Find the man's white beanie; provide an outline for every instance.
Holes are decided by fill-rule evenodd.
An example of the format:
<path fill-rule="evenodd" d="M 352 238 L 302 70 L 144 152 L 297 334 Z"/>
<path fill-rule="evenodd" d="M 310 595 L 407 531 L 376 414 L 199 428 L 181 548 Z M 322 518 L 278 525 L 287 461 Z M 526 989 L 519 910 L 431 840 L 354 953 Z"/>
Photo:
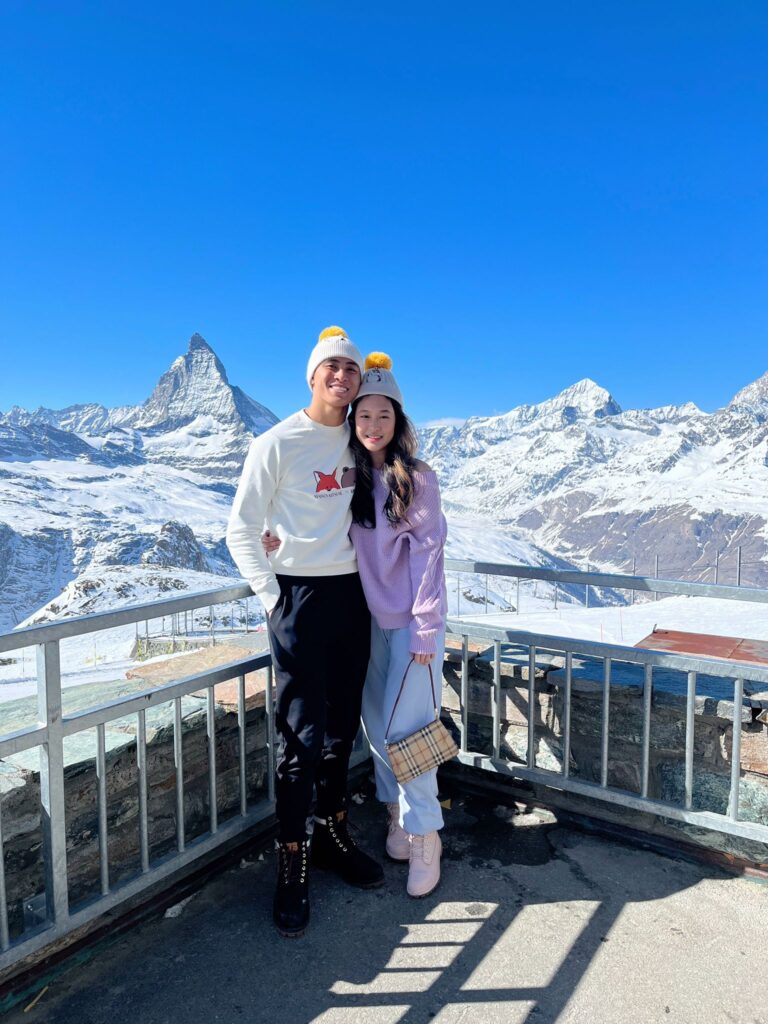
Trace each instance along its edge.
<path fill-rule="evenodd" d="M 313 374 L 322 361 L 335 357 L 342 357 L 352 360 L 357 363 L 362 377 L 364 369 L 364 363 L 362 355 L 359 350 L 346 334 L 343 328 L 336 326 L 329 326 L 320 333 L 317 343 L 310 354 L 307 366 L 307 382 L 310 388 Z"/>
<path fill-rule="evenodd" d="M 402 407 L 404 403 L 401 391 L 391 370 L 393 364 L 391 359 L 386 353 L 378 352 L 373 352 L 366 357 L 362 383 L 357 395 L 357 400 L 368 395 L 379 395 L 387 397 L 397 402 Z"/>

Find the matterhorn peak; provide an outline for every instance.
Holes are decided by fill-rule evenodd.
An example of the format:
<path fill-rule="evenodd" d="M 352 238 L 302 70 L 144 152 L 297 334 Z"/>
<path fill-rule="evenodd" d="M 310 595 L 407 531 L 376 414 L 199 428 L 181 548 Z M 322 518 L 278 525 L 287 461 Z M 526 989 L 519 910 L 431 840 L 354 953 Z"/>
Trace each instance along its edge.
<path fill-rule="evenodd" d="M 173 428 L 190 422 L 199 416 L 211 416 L 219 422 L 230 422 L 236 415 L 235 402 L 225 369 L 213 350 L 201 335 L 194 333 L 191 338 L 186 353 L 176 358 L 170 367 L 162 376 L 142 408 L 139 426 Z"/>
<path fill-rule="evenodd" d="M 189 342 L 188 351 L 190 353 L 197 350 L 205 351 L 215 355 L 212 348 L 203 337 L 198 333 L 196 332 L 192 334 Z"/>
<path fill-rule="evenodd" d="M 149 398 L 140 409 L 136 425 L 140 429 L 150 429 L 153 433 L 176 430 L 198 420 L 195 430 L 207 432 L 223 428 L 236 433 L 259 434 L 278 421 L 272 412 L 246 395 L 241 389 L 230 384 L 225 368 L 207 341 L 197 332 L 191 336 L 186 353 L 177 357 L 158 382 Z"/>

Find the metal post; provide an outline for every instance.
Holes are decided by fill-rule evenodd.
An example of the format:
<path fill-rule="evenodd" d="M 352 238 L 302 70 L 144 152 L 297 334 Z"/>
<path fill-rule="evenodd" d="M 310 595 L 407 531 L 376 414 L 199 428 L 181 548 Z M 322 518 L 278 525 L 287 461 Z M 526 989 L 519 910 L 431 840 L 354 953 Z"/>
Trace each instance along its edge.
<path fill-rule="evenodd" d="M 520 612 L 520 584 L 521 582 L 519 577 L 517 578 L 516 601 L 516 613 L 519 614 Z"/>
<path fill-rule="evenodd" d="M 181 698 L 177 697 L 174 701 L 174 727 L 173 731 L 174 757 L 176 780 L 176 816 L 177 848 L 180 853 L 185 850 L 185 822 L 184 799 L 183 754 L 182 729 L 182 717 Z"/>
<path fill-rule="evenodd" d="M 742 557 L 742 548 L 740 544 L 737 548 L 737 560 L 736 583 L 737 587 L 741 587 L 741 579 Z"/>
<path fill-rule="evenodd" d="M 655 579 L 659 579 L 659 558 L 658 553 L 655 557 Z M 654 601 L 658 600 L 658 590 L 654 594 Z"/>
<path fill-rule="evenodd" d="M 601 787 L 606 788 L 608 784 L 609 729 L 610 721 L 611 658 L 604 658 L 604 665 L 602 699 L 601 740 L 601 758 L 600 783 Z"/>
<path fill-rule="evenodd" d="M 276 740 L 275 717 L 275 708 L 273 690 L 273 674 L 271 663 L 265 670 L 265 704 L 267 735 L 267 742 L 268 764 L 267 768 L 268 776 L 268 798 L 272 803 L 275 799 Z"/>
<path fill-rule="evenodd" d="M 697 675 L 695 671 L 688 671 L 687 677 L 686 720 L 685 743 L 685 809 L 689 810 L 692 808 L 693 788 L 694 744 L 695 716 L 695 704 Z"/>
<path fill-rule="evenodd" d="M 590 605 L 589 584 L 585 584 L 585 607 L 588 609 Z M 587 562 L 587 573 L 591 572 L 590 571 L 590 564 L 591 563 Z"/>
<path fill-rule="evenodd" d="M 554 585 L 554 610 L 557 610 L 558 606 L 558 585 L 557 580 Z"/>
<path fill-rule="evenodd" d="M 715 584 L 719 584 L 719 569 L 720 551 L 718 550 L 716 551 L 715 574 Z"/>
<path fill-rule="evenodd" d="M 650 767 L 650 742 L 651 718 L 653 695 L 653 666 L 647 663 L 644 667 L 643 703 L 643 728 L 641 774 L 641 797 L 647 798 L 649 789 Z"/>
<path fill-rule="evenodd" d="M 535 767 L 535 710 L 537 705 L 535 683 L 536 661 L 536 647 L 532 644 L 529 649 L 528 706 L 527 737 L 527 766 L 530 770 Z"/>
<path fill-rule="evenodd" d="M 247 813 L 247 789 L 246 766 L 246 710 L 245 687 L 245 678 L 242 674 L 238 679 L 238 755 L 240 802 L 240 814 L 244 817 Z M 265 703 L 268 696 L 265 692 Z"/>
<path fill-rule="evenodd" d="M 213 606 L 209 606 L 210 622 L 210 626 L 211 646 L 215 646 L 215 634 L 214 617 L 214 613 Z"/>
<path fill-rule="evenodd" d="M 468 647 L 469 639 L 468 635 L 462 635 L 461 672 L 461 695 L 460 718 L 460 741 L 461 751 L 466 753 L 468 746 L 468 720 L 469 686 L 468 676 L 469 668 Z"/>
<path fill-rule="evenodd" d="M 59 643 L 54 641 L 37 646 L 38 716 L 47 725 L 47 742 L 40 747 L 40 786 L 41 824 L 43 844 L 43 860 L 48 918 L 59 925 L 69 917 L 65 817 L 63 735 L 60 658 Z"/>
<path fill-rule="evenodd" d="M 485 613 L 488 614 L 488 600 L 489 578 L 487 574 L 485 576 Z"/>
<path fill-rule="evenodd" d="M 459 617 L 461 613 L 460 604 L 460 583 L 458 574 L 457 572 L 456 581 L 456 585 L 457 607 L 457 614 Z"/>
<path fill-rule="evenodd" d="M 4 952 L 9 949 L 10 943 L 9 928 L 7 906 L 7 896 L 4 863 L 4 852 L 2 822 L 2 815 L 0 809 L 0 949 Z"/>
<path fill-rule="evenodd" d="M 494 643 L 494 673 L 493 678 L 492 701 L 493 745 L 493 757 L 499 761 L 501 739 L 500 735 L 501 725 L 501 644 L 497 639 Z"/>
<path fill-rule="evenodd" d="M 632 565 L 632 573 L 633 577 L 636 576 L 636 557 L 633 556 Z M 634 589 L 631 592 L 631 605 L 634 605 L 635 599 L 635 595 L 636 593 Z"/>
<path fill-rule="evenodd" d="M 210 833 L 215 834 L 218 829 L 217 786 L 216 743 L 215 704 L 215 687 L 210 685 L 207 689 L 207 710 L 206 721 L 208 745 L 209 791 L 209 817 Z"/>
<path fill-rule="evenodd" d="M 146 711 L 142 709 L 138 711 L 137 732 L 137 758 L 139 797 L 139 816 L 141 867 L 143 873 L 147 873 L 149 868 L 148 798 L 146 740 Z"/>
<path fill-rule="evenodd" d="M 567 651 L 565 657 L 565 670 L 566 674 L 563 719 L 563 753 L 562 774 L 564 778 L 568 778 L 570 773 L 571 727 L 572 676 L 572 652 Z"/>
<path fill-rule="evenodd" d="M 107 831 L 107 798 L 106 773 L 105 725 L 101 722 L 97 727 L 97 757 L 96 761 L 97 771 L 98 838 L 99 844 L 100 877 L 101 891 L 102 895 L 107 895 L 109 890 L 108 836 Z"/>
<path fill-rule="evenodd" d="M 741 718 L 743 707 L 743 678 L 735 679 L 732 728 L 731 778 L 728 813 L 732 821 L 738 821 L 739 797 L 739 785 L 741 773 Z"/>

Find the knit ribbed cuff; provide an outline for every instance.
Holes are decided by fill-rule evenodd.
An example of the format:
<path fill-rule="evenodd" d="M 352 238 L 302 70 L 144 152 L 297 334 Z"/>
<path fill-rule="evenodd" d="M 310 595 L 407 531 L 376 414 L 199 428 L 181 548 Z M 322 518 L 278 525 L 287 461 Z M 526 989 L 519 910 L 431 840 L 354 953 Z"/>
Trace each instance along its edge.
<path fill-rule="evenodd" d="M 270 581 L 265 585 L 261 585 L 258 591 L 252 582 L 251 587 L 261 600 L 268 618 L 280 598 L 280 589 L 279 584 L 276 579 Z"/>
<path fill-rule="evenodd" d="M 410 654 L 436 654 L 436 645 L 437 629 L 430 630 L 417 630 L 411 632 Z"/>

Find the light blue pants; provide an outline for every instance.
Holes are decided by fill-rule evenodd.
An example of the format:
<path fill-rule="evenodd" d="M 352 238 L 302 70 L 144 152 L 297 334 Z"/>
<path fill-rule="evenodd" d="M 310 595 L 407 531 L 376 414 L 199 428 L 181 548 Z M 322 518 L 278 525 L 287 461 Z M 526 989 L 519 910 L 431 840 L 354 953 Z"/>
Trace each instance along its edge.
<path fill-rule="evenodd" d="M 397 782 L 388 761 L 384 746 L 385 732 L 405 672 L 411 659 L 409 628 L 382 630 L 372 618 L 370 659 L 363 693 L 362 712 L 363 725 L 372 751 L 378 800 L 388 803 L 400 803 L 400 825 L 411 834 L 422 835 L 443 827 L 442 811 L 437 797 L 437 770 L 433 769 L 402 785 Z M 404 737 L 429 723 L 435 717 L 427 666 L 414 663 L 410 667 L 389 735 L 390 742 Z M 436 698 L 440 702 L 445 638 L 443 632 L 437 636 L 437 652 L 432 664 Z"/>

